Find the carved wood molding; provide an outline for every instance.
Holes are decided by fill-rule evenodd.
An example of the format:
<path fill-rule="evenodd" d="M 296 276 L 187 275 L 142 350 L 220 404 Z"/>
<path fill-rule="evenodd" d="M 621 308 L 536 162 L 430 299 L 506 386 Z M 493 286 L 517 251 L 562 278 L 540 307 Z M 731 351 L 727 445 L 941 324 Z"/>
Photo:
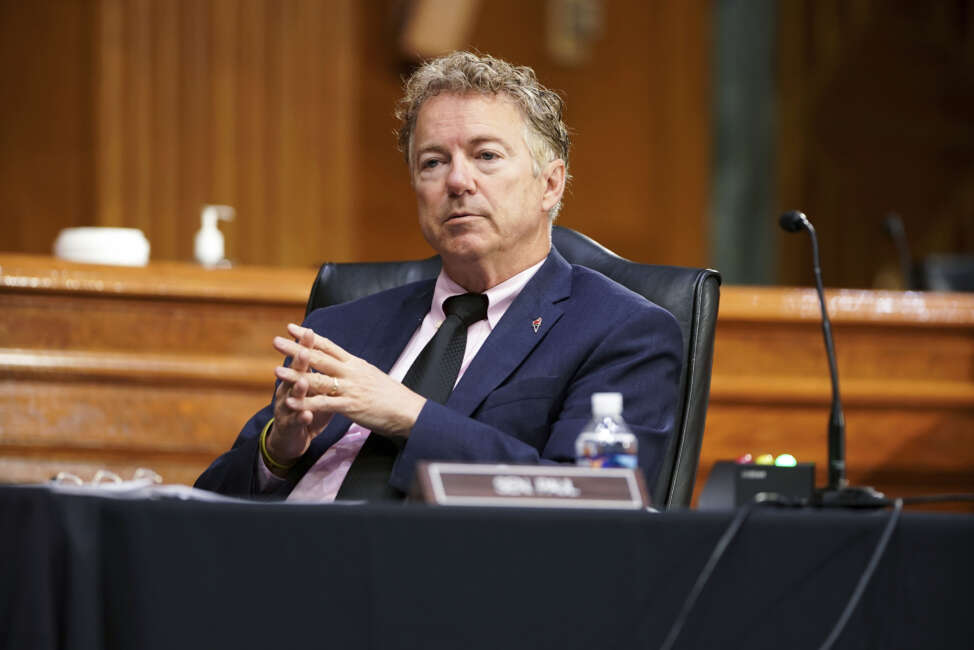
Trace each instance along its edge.
<path fill-rule="evenodd" d="M 175 262 L 154 262 L 146 267 L 119 267 L 71 263 L 46 256 L 0 253 L 0 291 L 15 293 L 36 293 L 49 294 L 62 293 L 124 297 L 150 297 L 158 299 L 185 299 L 221 302 L 228 301 L 255 303 L 305 305 L 316 270 L 250 266 L 225 269 L 206 269 L 190 264 Z"/>
<path fill-rule="evenodd" d="M 840 378 L 843 405 L 850 407 L 885 407 L 931 409 L 952 409 L 969 410 L 974 408 L 974 383 L 931 380 L 861 379 L 844 380 Z M 710 401 L 714 404 L 748 404 L 774 406 L 803 405 L 827 405 L 831 403 L 831 385 L 828 378 L 819 378 L 723 376 L 717 374 L 712 379 Z"/>
<path fill-rule="evenodd" d="M 826 299 L 830 317 L 834 323 L 874 323 L 888 325 L 906 325 L 914 327 L 974 326 L 974 296 L 969 294 L 951 293 L 855 290 L 849 289 L 826 290 Z M 821 321 L 821 315 L 816 289 L 806 288 L 737 287 L 722 287 L 719 318 L 721 323 L 736 322 L 782 322 Z"/>
<path fill-rule="evenodd" d="M 281 361 L 280 357 L 268 355 L 264 358 L 220 356 L 214 355 L 181 355 L 150 353 L 124 353 L 120 352 L 0 349 L 0 377 L 53 381 L 100 381 L 158 385 L 204 385 L 210 388 L 230 388 L 263 389 L 272 385 L 274 378 L 273 369 Z"/>
<path fill-rule="evenodd" d="M 828 290 L 825 295 L 835 332 L 841 389 L 845 405 L 854 407 L 968 410 L 974 407 L 974 328 L 974 297 L 966 294 L 884 291 Z M 711 392 L 712 404 L 750 404 L 777 407 L 785 406 L 828 405 L 832 397 L 820 327 L 821 315 L 816 290 L 803 288 L 727 287 L 722 290 Z"/>

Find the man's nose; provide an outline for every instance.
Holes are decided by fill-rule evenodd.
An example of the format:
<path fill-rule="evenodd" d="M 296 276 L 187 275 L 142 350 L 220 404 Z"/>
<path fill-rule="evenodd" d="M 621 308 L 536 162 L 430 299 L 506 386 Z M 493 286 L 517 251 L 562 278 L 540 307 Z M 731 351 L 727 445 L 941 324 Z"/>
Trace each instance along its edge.
<path fill-rule="evenodd" d="M 475 171 L 470 162 L 465 157 L 459 156 L 454 156 L 447 179 L 448 192 L 452 195 L 458 196 L 465 193 L 469 193 L 475 191 L 474 173 Z"/>

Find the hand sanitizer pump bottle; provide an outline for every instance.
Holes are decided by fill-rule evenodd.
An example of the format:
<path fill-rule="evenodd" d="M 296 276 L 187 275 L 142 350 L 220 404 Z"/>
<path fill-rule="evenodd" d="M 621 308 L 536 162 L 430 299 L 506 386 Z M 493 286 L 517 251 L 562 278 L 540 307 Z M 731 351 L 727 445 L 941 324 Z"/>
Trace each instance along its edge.
<path fill-rule="evenodd" d="M 194 254 L 197 261 L 204 266 L 213 267 L 224 263 L 225 249 L 224 236 L 217 226 L 217 220 L 229 221 L 233 219 L 235 211 L 232 207 L 225 205 L 204 205 L 201 214 L 201 228 L 196 234 L 194 240 Z"/>
<path fill-rule="evenodd" d="M 621 393 L 594 393 L 592 397 L 592 419 L 586 426 L 576 440 L 576 459 L 578 465 L 592 467 L 613 467 L 634 468 L 638 466 L 637 440 L 622 417 L 623 407 L 623 399 Z"/>

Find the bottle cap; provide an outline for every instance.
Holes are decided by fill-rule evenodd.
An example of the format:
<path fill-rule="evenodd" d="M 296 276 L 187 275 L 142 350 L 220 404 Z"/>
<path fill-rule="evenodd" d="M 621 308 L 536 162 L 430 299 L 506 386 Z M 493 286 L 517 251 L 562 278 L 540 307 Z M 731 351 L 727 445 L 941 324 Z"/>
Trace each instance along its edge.
<path fill-rule="evenodd" d="M 621 393 L 594 393 L 591 398 L 592 406 L 592 412 L 594 416 L 621 416 L 623 409 L 623 398 Z"/>

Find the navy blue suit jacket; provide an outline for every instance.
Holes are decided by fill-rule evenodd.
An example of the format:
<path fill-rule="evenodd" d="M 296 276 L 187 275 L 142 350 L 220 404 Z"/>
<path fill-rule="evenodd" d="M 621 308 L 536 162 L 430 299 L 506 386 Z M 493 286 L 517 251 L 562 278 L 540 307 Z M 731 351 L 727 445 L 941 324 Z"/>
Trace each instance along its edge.
<path fill-rule="evenodd" d="M 519 463 L 574 462 L 574 441 L 591 416 L 590 396 L 596 392 L 622 392 L 624 399 L 624 416 L 638 439 L 639 463 L 651 488 L 674 429 L 678 384 L 682 362 L 681 332 L 672 314 L 591 269 L 570 264 L 554 250 L 495 327 L 444 405 L 428 400 L 394 466 L 389 484 L 408 492 L 418 460 L 437 460 Z M 435 282 L 429 279 L 312 312 L 303 324 L 388 373 L 430 308 Z M 231 450 L 219 457 L 197 480 L 196 487 L 233 495 L 257 495 L 256 469 L 259 433 L 274 413 L 270 404 L 247 421 Z M 338 414 L 313 441 L 276 495 L 284 497 L 327 449 L 341 438 L 352 422 Z M 532 324 L 539 317 L 542 321 L 536 332 Z"/>

